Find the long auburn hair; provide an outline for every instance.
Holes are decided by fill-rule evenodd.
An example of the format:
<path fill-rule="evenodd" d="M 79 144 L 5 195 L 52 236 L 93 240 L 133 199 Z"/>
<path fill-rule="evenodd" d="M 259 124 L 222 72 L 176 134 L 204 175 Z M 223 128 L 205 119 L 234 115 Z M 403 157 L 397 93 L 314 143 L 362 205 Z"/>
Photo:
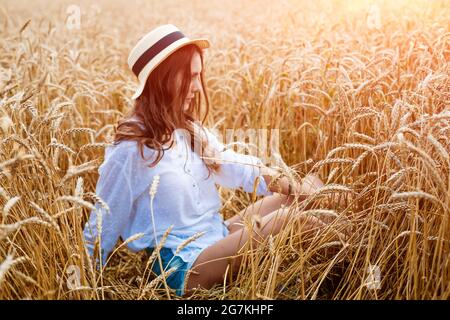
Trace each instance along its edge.
<path fill-rule="evenodd" d="M 204 135 L 195 127 L 199 121 L 201 110 L 201 96 L 198 92 L 190 103 L 187 111 L 183 110 L 184 102 L 188 94 L 191 80 L 191 60 L 196 51 L 201 56 L 202 69 L 200 76 L 203 96 L 205 97 L 206 111 L 200 125 L 203 131 L 203 125 L 209 111 L 209 102 L 204 79 L 203 60 L 202 50 L 197 45 L 189 44 L 175 51 L 153 70 L 147 80 L 142 94 L 136 99 L 134 108 L 122 119 L 118 123 L 112 144 L 117 145 L 123 140 L 130 140 L 137 141 L 141 156 L 144 160 L 144 145 L 157 151 L 155 160 L 147 166 L 152 169 L 162 158 L 166 150 L 173 146 L 173 140 L 168 148 L 164 149 L 163 145 L 170 141 L 170 137 L 175 130 L 182 129 L 189 134 L 191 150 L 197 153 L 205 164 L 210 175 L 211 171 L 220 172 L 220 166 L 213 158 L 212 150 L 208 148 L 208 142 Z M 177 92 L 176 84 L 181 72 L 181 84 Z M 199 150 L 193 146 L 202 146 Z M 133 118 L 139 120 L 134 122 Z"/>

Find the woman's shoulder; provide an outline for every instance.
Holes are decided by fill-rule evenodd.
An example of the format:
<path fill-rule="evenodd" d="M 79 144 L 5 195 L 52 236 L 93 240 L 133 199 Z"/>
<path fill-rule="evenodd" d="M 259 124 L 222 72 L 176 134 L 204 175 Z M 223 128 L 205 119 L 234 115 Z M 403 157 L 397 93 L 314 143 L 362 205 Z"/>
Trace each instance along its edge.
<path fill-rule="evenodd" d="M 114 155 L 116 157 L 120 157 L 129 156 L 137 146 L 137 141 L 129 140 L 123 140 L 119 141 L 115 141 L 110 144 L 105 150 L 105 157 Z"/>
<path fill-rule="evenodd" d="M 120 140 L 122 141 L 115 142 L 108 146 L 105 150 L 104 163 L 110 162 L 111 163 L 119 163 L 123 165 L 128 165 L 132 166 L 139 167 L 147 163 L 153 156 L 154 150 L 147 147 L 143 144 L 143 152 L 144 158 L 142 158 L 141 150 L 140 150 L 138 142 L 134 140 Z"/>
<path fill-rule="evenodd" d="M 131 158 L 140 165 L 148 166 L 150 164 L 157 158 L 158 154 L 158 150 L 154 148 L 150 147 L 144 143 L 142 143 L 142 150 L 139 142 L 134 140 L 124 140 L 119 143 L 112 149 L 111 153 L 114 153 L 114 158 Z M 163 153 L 161 160 L 167 160 L 168 158 Z M 165 148 L 166 152 L 169 150 Z"/>
<path fill-rule="evenodd" d="M 113 142 L 108 145 L 105 149 L 104 155 L 104 159 L 100 169 L 104 169 L 104 168 L 113 166 L 118 165 L 124 166 L 134 154 L 134 147 L 132 141 L 120 141 L 118 142 Z"/>

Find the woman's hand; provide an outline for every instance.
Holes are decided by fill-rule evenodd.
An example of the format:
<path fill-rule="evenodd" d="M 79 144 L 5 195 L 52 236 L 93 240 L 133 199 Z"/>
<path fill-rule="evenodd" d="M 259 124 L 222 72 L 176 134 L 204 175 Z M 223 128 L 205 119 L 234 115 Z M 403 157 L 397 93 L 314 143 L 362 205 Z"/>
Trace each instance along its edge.
<path fill-rule="evenodd" d="M 302 180 L 301 185 L 300 183 L 301 193 L 304 194 L 309 195 L 315 192 L 320 188 L 324 186 L 324 184 L 321 180 L 320 178 L 315 175 L 311 174 L 307 174 Z"/>
<path fill-rule="evenodd" d="M 282 193 L 288 195 L 288 188 L 290 182 L 291 184 L 291 195 L 297 198 L 305 198 L 316 191 L 320 188 L 324 186 L 324 184 L 317 175 L 310 174 L 306 175 L 300 182 L 296 181 L 291 181 L 291 183 L 287 177 L 280 178 L 275 184 L 271 184 L 273 177 L 279 175 L 277 171 L 269 167 L 263 167 L 261 171 L 265 179 L 267 184 L 270 185 L 269 189 L 274 192 Z"/>
<path fill-rule="evenodd" d="M 309 174 L 299 181 L 301 182 L 297 181 L 291 182 L 291 196 L 301 201 L 305 200 L 307 197 L 315 192 L 324 185 L 322 181 L 316 175 Z"/>
<path fill-rule="evenodd" d="M 328 207 L 341 207 L 346 205 L 353 200 L 353 194 L 331 193 L 327 194 L 326 198 L 328 202 Z M 312 174 L 308 174 L 303 180 L 302 187 L 305 193 L 310 194 L 316 191 L 324 186 L 324 183 L 317 176 Z"/>

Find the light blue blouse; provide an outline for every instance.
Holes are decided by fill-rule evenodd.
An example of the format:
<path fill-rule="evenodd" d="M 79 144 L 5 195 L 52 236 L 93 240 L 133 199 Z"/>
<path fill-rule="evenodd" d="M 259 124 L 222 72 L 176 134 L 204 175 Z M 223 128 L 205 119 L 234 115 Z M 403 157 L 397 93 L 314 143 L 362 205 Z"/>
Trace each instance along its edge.
<path fill-rule="evenodd" d="M 206 166 L 196 153 L 192 151 L 186 142 L 188 136 L 182 131 L 175 131 L 176 147 L 166 150 L 163 157 L 155 167 L 151 168 L 145 166 L 154 160 L 155 150 L 144 146 L 144 155 L 147 160 L 143 161 L 136 141 L 123 141 L 117 145 L 109 146 L 105 149 L 105 158 L 98 171 L 99 177 L 96 187 L 96 194 L 103 200 L 104 204 L 97 202 L 88 219 L 83 232 L 88 253 L 93 256 L 94 244 L 100 230 L 101 236 L 102 261 L 104 265 L 107 257 L 115 246 L 119 237 L 124 240 L 138 233 L 143 233 L 144 236 L 127 244 L 128 248 L 135 252 L 151 247 L 155 247 L 155 231 L 158 244 L 167 229 L 174 225 L 163 246 L 172 249 L 174 253 L 179 245 L 198 232 L 205 231 L 203 235 L 187 245 L 178 255 L 185 261 L 191 261 L 197 257 L 202 250 L 227 236 L 229 232 L 220 213 L 221 201 L 216 184 L 233 189 L 242 187 L 244 191 L 252 192 L 255 179 L 260 175 L 259 184 L 256 190 L 257 195 L 270 195 L 274 193 L 269 191 L 260 171 L 261 161 L 258 157 L 237 153 L 231 148 L 225 149 L 223 145 L 211 131 L 205 128 L 209 145 L 217 150 L 222 168 L 219 174 L 212 172 L 209 178 Z M 159 184 L 153 202 L 154 227 L 152 221 L 149 191 L 155 174 L 160 176 Z M 97 220 L 97 212 L 102 212 L 102 220 Z M 101 221 L 101 230 L 97 227 L 97 221 Z M 105 209 L 105 203 L 109 209 Z"/>

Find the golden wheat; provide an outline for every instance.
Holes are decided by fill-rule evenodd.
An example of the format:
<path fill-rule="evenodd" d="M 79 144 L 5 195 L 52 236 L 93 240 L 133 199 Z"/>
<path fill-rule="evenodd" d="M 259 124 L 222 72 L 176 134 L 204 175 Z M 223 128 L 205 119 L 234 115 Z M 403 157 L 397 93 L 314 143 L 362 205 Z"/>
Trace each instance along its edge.
<path fill-rule="evenodd" d="M 357 1 L 350 4 L 342 0 L 321 1 L 207 1 L 181 2 L 99 0 L 94 10 L 90 1 L 76 1 L 82 15 L 79 28 L 70 28 L 66 9 L 73 4 L 68 1 L 43 1 L 42 6 L 22 0 L 4 0 L 1 7 L 0 94 L 0 223 L 1 299 L 149 299 L 173 298 L 166 282 L 167 273 L 156 277 L 150 270 L 172 229 L 166 231 L 150 257 L 143 252 L 131 253 L 125 246 L 142 234 L 118 242 L 104 269 L 97 270 L 83 243 L 82 227 L 97 204 L 99 208 L 97 226 L 101 232 L 103 215 L 110 212 L 108 204 L 95 194 L 98 171 L 106 147 L 110 146 L 118 121 L 131 112 L 136 79 L 126 64 L 126 54 L 142 34 L 159 24 L 174 22 L 187 33 L 209 38 L 213 44 L 205 53 L 205 76 L 211 106 L 205 125 L 220 130 L 258 128 L 279 130 L 279 141 L 270 153 L 278 170 L 292 182 L 316 170 L 326 185 L 303 202 L 295 201 L 288 210 L 293 214 L 304 212 L 312 217 L 332 220 L 332 225 L 322 229 L 314 236 L 299 234 L 292 224 L 262 245 L 245 252 L 239 271 L 231 276 L 229 269 L 222 285 L 195 293 L 194 299 L 446 299 L 450 296 L 448 261 L 450 249 L 449 209 L 450 203 L 448 29 L 449 7 L 445 1 Z M 258 199 L 256 195 L 219 187 L 224 218 L 229 218 Z M 383 276 L 382 287 L 375 291 L 366 286 L 367 266 L 378 265 Z M 61 276 L 69 265 L 81 266 L 81 283 L 70 290 Z M 375 27 L 369 23 L 371 5 L 380 10 L 380 25 Z M 353 234 L 344 241 L 336 241 L 335 232 L 350 226 Z M 152 198 L 157 197 L 158 176 L 147 190 Z M 179 251 L 197 238 L 198 233 L 179 246 Z M 230 145 L 250 146 L 244 141 L 226 141 Z M 248 227 L 258 227 L 258 218 L 251 218 Z M 11 248 L 27 255 L 17 259 Z M 162 283 L 166 289 L 161 293 L 156 287 Z M 338 196 L 347 200 L 342 206 Z"/>

